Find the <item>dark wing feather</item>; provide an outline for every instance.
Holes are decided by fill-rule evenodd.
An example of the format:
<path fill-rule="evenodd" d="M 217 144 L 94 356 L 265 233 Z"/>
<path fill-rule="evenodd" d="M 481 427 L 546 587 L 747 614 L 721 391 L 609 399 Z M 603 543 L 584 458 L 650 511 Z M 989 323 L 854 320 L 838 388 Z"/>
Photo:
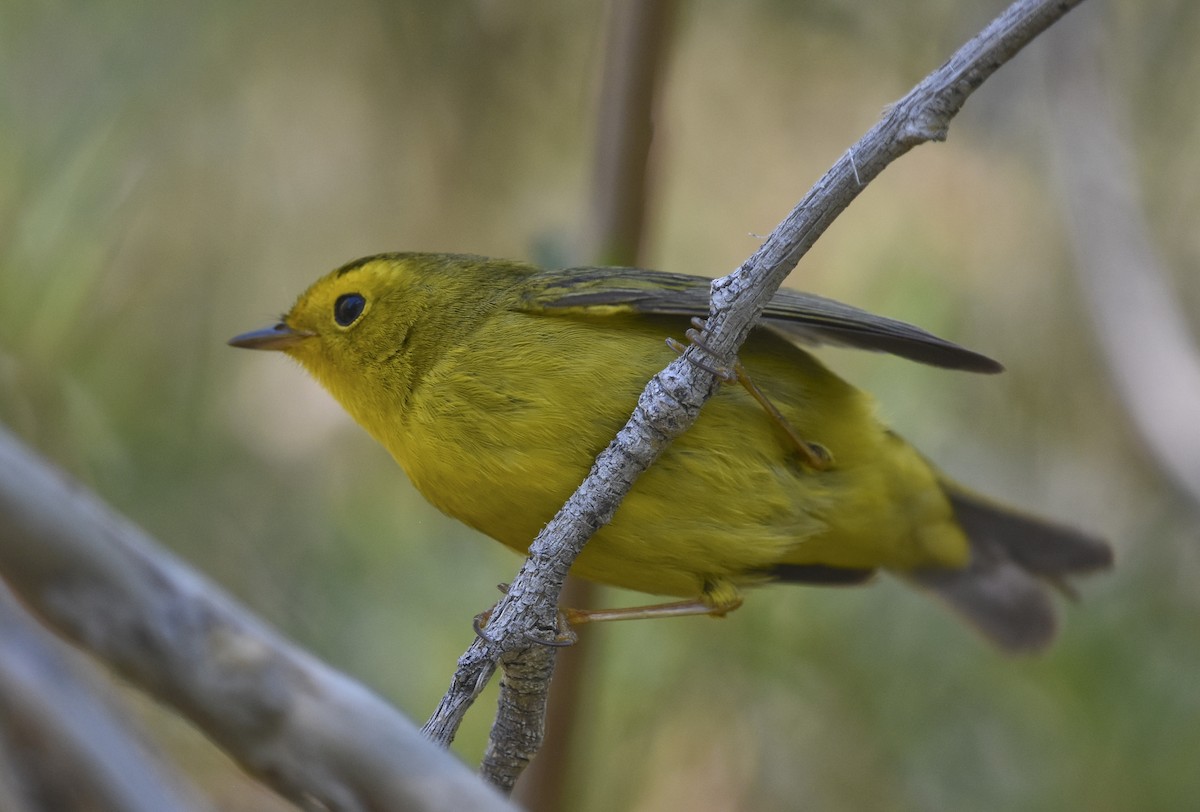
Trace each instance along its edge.
<path fill-rule="evenodd" d="M 776 293 L 764 310 L 760 326 L 796 342 L 814 345 L 827 344 L 890 353 L 907 359 L 944 368 L 992 374 L 1004 370 L 998 362 L 911 325 L 812 294 L 783 290 Z M 546 314 L 600 315 L 622 313 L 639 313 L 707 317 L 710 280 L 698 277 L 637 269 L 605 267 L 541 271 L 531 276 L 522 304 L 523 309 Z"/>

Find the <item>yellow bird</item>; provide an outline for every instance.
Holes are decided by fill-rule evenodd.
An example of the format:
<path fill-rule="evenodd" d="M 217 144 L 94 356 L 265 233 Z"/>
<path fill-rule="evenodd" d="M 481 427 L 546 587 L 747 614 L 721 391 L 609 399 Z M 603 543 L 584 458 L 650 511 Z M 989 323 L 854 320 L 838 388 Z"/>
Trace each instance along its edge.
<path fill-rule="evenodd" d="M 832 373 L 798 345 L 827 343 L 883 351 L 928 364 L 978 372 L 998 372 L 998 363 L 912 326 L 813 295 L 780 290 L 740 353 L 741 386 L 727 385 L 707 403 L 698 420 L 637 482 L 611 521 L 591 538 L 572 569 L 578 576 L 630 589 L 684 598 L 683 608 L 721 615 L 741 604 L 741 589 L 773 581 L 824 584 L 860 584 L 881 568 L 934 591 L 997 644 L 1009 650 L 1033 650 L 1048 644 L 1057 625 L 1047 585 L 1066 590 L 1065 577 L 1111 566 L 1112 552 L 1104 542 L 990 503 L 951 482 L 904 440 L 878 422 L 870 398 Z M 626 421 L 648 379 L 675 355 L 663 338 L 684 333 L 690 317 L 707 315 L 709 279 L 628 268 L 540 269 L 526 264 L 466 255 L 393 252 L 354 261 L 315 281 L 277 325 L 234 337 L 233 346 L 283 351 L 304 366 L 397 461 L 423 496 L 442 511 L 521 553 L 587 474 L 594 459 Z"/>

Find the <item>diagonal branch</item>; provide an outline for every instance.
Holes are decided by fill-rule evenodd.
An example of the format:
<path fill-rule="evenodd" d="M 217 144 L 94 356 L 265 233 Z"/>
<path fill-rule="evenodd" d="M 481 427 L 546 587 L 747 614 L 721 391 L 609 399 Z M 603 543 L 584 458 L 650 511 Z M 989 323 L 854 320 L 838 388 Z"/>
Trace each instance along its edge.
<path fill-rule="evenodd" d="M 152 756 L 136 734 L 102 697 L 95 676 L 65 655 L 66 645 L 54 639 L 28 614 L 0 581 L 0 808 L 9 811 L 44 809 L 89 809 L 98 812 L 151 812 L 207 809 L 184 779 Z"/>
<path fill-rule="evenodd" d="M 292 645 L 95 498 L 44 464 L 0 429 L 0 574 L 28 609 L 53 628 L 112 667 L 134 685 L 182 713 L 248 771 L 304 809 L 353 810 L 509 810 L 514 809 L 448 753 L 430 745 L 400 713 L 362 686 Z"/>
<path fill-rule="evenodd" d="M 588 259 L 602 265 L 637 266 L 645 240 L 647 210 L 653 196 L 651 164 L 655 130 L 654 121 L 678 8 L 677 0 L 615 0 L 610 5 L 596 119 Z M 573 648 L 553 664 L 556 674 L 553 691 L 541 701 L 546 703 L 544 741 L 539 740 L 528 756 L 545 747 L 542 757 L 527 765 L 528 757 L 511 762 L 508 772 L 523 779 L 515 797 L 532 812 L 549 812 L 564 807 L 565 794 L 580 735 L 579 726 L 591 659 L 598 655 L 594 643 Z M 567 580 L 558 603 L 582 610 L 594 603 L 595 584 L 575 577 Z M 537 712 L 505 724 L 537 723 L 543 714 Z M 548 682 L 525 681 L 536 692 L 549 690 Z M 489 775 L 498 774 L 498 765 L 482 768 Z M 515 682 L 508 678 L 502 684 L 501 703 L 505 697 L 504 686 Z M 511 664 L 506 670 L 506 677 L 515 676 Z"/>
<path fill-rule="evenodd" d="M 1076 5 L 1081 0 L 1018 0 L 889 110 L 882 119 L 827 172 L 747 261 L 730 275 L 713 281 L 710 319 L 699 341 L 648 383 L 631 418 L 597 460 L 586 480 L 533 542 L 528 557 L 506 595 L 492 613 L 485 638 L 479 637 L 460 658 L 450 688 L 424 729 L 436 740 L 447 745 L 453 738 L 467 709 L 497 667 L 528 656 L 543 664 L 553 659 L 553 650 L 536 642 L 555 635 L 558 597 L 566 574 L 589 537 L 611 519 L 624 495 L 670 442 L 694 423 L 703 404 L 720 385 L 705 367 L 716 368 L 732 360 L 770 297 L 815 241 L 872 179 L 894 160 L 921 142 L 945 139 L 950 121 L 977 87 L 1028 43 Z M 539 709 L 521 727 L 540 730 Z M 510 789 L 509 776 L 488 775 L 504 789 Z"/>

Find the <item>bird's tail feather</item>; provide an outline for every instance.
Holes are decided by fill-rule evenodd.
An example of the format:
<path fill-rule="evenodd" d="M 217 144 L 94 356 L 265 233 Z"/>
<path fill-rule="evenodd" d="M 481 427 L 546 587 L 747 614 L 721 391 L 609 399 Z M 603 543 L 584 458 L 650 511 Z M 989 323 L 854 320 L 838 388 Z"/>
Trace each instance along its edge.
<path fill-rule="evenodd" d="M 1107 568 L 1112 564 L 1112 551 L 1107 543 L 1073 529 L 1040 520 L 991 503 L 951 483 L 943 483 L 957 519 L 969 538 L 972 556 L 968 566 L 962 569 L 926 569 L 909 572 L 906 576 L 920 586 L 929 589 L 1000 647 L 1013 652 L 1028 652 L 1044 648 L 1055 636 L 1057 622 L 1050 587 L 1073 597 L 1066 579 L 1070 576 Z"/>

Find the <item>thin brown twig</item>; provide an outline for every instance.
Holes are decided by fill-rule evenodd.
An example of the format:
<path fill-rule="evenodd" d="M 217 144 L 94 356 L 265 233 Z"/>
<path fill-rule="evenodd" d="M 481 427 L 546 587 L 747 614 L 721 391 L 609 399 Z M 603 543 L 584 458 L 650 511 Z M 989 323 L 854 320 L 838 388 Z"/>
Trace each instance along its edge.
<path fill-rule="evenodd" d="M 720 383 L 704 366 L 727 367 L 773 293 L 825 229 L 888 164 L 918 144 L 945 139 L 949 123 L 970 96 L 991 74 L 1082 0 L 1018 0 L 885 113 L 884 117 L 826 173 L 741 268 L 712 283 L 711 314 L 701 340 L 649 381 L 631 418 L 597 460 L 586 480 L 533 542 L 528 559 L 489 619 L 488 640 L 477 639 L 459 659 L 452 685 L 423 729 L 434 739 L 448 746 L 481 685 L 494 673 L 497 663 L 537 644 L 529 641 L 554 636 L 559 595 L 568 570 L 590 536 L 608 521 L 637 478 L 673 439 L 689 428 Z M 540 727 L 542 719 L 531 716 L 525 726 Z"/>

